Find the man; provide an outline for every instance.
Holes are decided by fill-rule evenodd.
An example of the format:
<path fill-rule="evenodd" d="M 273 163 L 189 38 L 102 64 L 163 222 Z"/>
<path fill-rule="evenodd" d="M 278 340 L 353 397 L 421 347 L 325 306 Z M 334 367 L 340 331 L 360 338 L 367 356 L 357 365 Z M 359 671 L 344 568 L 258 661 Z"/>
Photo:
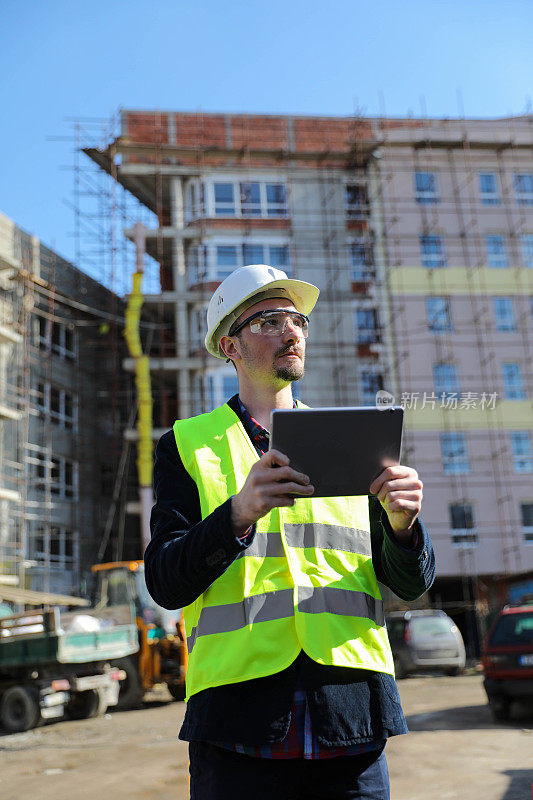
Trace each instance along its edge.
<path fill-rule="evenodd" d="M 395 681 L 377 579 L 408 601 L 418 598 L 435 578 L 432 544 L 418 518 L 423 490 L 415 470 L 403 466 L 389 467 L 368 487 L 372 497 L 315 498 L 308 477 L 294 470 L 284 454 L 268 450 L 268 425 L 272 408 L 293 408 L 292 383 L 303 376 L 308 319 L 318 297 L 318 288 L 263 264 L 240 268 L 222 282 L 209 303 L 206 347 L 214 356 L 233 361 L 239 379 L 239 394 L 211 413 L 178 422 L 158 443 L 154 472 L 156 502 L 152 514 L 152 539 L 145 553 L 146 583 L 155 601 L 168 608 L 184 607 L 189 653 L 187 684 L 188 703 L 180 737 L 189 741 L 192 800 L 291 800 L 321 798 L 389 799 L 389 783 L 384 751 L 387 737 L 407 732 Z"/>

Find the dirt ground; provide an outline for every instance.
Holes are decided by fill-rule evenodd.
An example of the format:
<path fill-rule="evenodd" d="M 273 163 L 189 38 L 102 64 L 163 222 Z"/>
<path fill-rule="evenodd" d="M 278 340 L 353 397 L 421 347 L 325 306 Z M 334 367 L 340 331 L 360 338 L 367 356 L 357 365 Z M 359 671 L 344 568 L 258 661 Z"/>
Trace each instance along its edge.
<path fill-rule="evenodd" d="M 176 738 L 184 710 L 183 703 L 170 702 L 165 688 L 147 698 L 143 708 L 135 711 L 111 713 L 94 720 L 56 722 L 23 734 L 0 736 L 0 800 L 174 800 L 189 798 L 187 745 Z M 398 681 L 411 735 L 392 738 L 387 746 L 392 800 L 531 800 L 533 780 L 533 712 L 529 709 L 516 709 L 510 724 L 494 723 L 489 712 L 480 677 L 476 674 L 462 677 L 425 676 Z"/>

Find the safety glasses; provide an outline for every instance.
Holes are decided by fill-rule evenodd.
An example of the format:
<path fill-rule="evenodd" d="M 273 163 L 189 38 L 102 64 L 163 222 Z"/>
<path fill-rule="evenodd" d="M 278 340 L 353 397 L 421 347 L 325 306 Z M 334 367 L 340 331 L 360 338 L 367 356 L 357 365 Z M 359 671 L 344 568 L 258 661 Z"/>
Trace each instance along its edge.
<path fill-rule="evenodd" d="M 288 311 L 284 309 L 273 309 L 257 312 L 246 319 L 237 326 L 230 328 L 229 335 L 234 336 L 248 324 L 252 333 L 260 334 L 270 336 L 279 336 L 284 333 L 289 322 L 298 331 L 298 335 L 306 339 L 308 335 L 309 321 L 307 316 L 301 313 L 294 311 Z"/>

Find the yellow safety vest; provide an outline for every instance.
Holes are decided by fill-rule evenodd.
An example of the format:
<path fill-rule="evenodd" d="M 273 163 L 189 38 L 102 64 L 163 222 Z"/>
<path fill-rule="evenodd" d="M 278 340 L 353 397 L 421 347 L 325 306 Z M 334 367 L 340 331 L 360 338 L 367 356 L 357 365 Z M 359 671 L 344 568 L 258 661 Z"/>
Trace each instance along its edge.
<path fill-rule="evenodd" d="M 298 499 L 293 507 L 276 508 L 257 521 L 255 539 L 210 587 L 184 610 L 189 656 L 187 676 L 187 697 L 207 688 L 267 676 L 288 667 L 303 648 L 309 657 L 321 664 L 365 669 L 394 674 L 393 661 L 384 621 L 382 599 L 372 563 L 368 503 L 367 496 Z M 182 462 L 198 487 L 202 519 L 241 489 L 251 468 L 258 456 L 240 420 L 228 405 L 224 405 L 209 413 L 176 422 L 173 429 Z"/>

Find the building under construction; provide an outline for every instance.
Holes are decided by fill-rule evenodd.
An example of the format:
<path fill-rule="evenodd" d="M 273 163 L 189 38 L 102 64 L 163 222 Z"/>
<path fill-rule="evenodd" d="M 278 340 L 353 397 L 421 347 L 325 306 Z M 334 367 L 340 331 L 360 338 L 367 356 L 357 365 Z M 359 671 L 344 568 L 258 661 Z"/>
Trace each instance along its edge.
<path fill-rule="evenodd" d="M 161 323 L 151 342 L 150 366 L 154 403 L 154 440 L 178 418 L 209 410 L 237 391 L 234 369 L 210 357 L 203 347 L 206 305 L 214 288 L 229 272 L 246 263 L 268 263 L 321 287 L 321 298 L 313 315 L 305 377 L 296 388 L 311 406 L 373 404 L 379 389 L 389 393 L 407 409 L 403 460 L 418 469 L 424 483 L 424 516 L 437 550 L 438 576 L 433 600 L 458 611 L 467 608 L 479 611 L 498 604 L 498 581 L 533 571 L 533 493 L 531 336 L 533 321 L 533 116 L 492 120 L 282 116 L 136 111 L 121 112 L 121 130 L 102 145 L 83 150 L 109 179 L 108 193 L 119 184 L 150 211 L 155 222 L 146 232 L 146 251 L 159 265 L 160 291 L 144 296 L 145 309 Z"/>
<path fill-rule="evenodd" d="M 129 377 L 120 370 L 125 348 L 119 328 L 126 307 L 121 299 L 21 229 L 5 216 L 0 214 L 0 583 L 49 592 L 78 593 L 83 587 L 84 572 L 91 563 L 105 556 L 139 556 L 137 517 L 125 516 L 129 487 L 127 477 L 131 469 L 123 430 L 134 421 L 135 403 Z"/>

